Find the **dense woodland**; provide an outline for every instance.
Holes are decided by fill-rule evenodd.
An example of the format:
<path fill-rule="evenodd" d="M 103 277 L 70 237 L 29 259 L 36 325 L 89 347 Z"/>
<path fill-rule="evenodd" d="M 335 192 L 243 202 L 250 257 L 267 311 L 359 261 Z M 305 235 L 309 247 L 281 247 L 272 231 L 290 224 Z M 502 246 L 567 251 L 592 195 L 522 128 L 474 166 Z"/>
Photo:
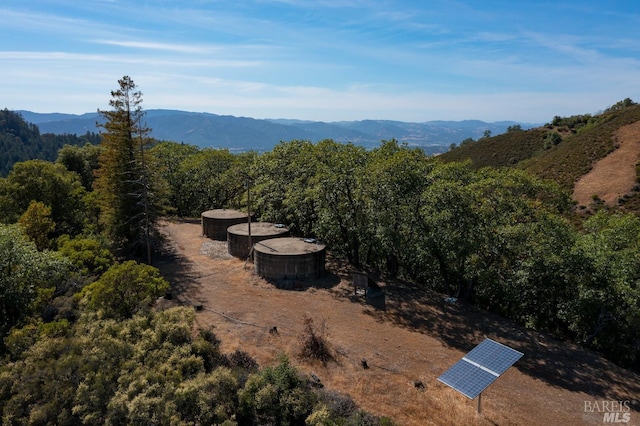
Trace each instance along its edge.
<path fill-rule="evenodd" d="M 89 132 L 81 136 L 69 134 L 58 135 L 50 133 L 41 134 L 36 125 L 25 122 L 18 113 L 5 109 L 0 111 L 0 151 L 2 155 L 0 162 L 0 176 L 5 177 L 15 163 L 37 158 L 54 162 L 58 155 L 58 151 L 65 145 L 80 146 L 87 144 L 99 144 L 100 138 L 98 133 Z"/>
<path fill-rule="evenodd" d="M 482 141 L 464 143 L 442 159 L 390 139 L 373 150 L 327 140 L 315 143 L 297 140 L 281 143 L 268 153 L 237 153 L 149 139 L 140 94 L 127 76 L 111 99 L 99 145 L 64 145 L 54 162 L 33 159 L 15 163 L 6 178 L 0 179 L 0 388 L 0 412 L 6 424 L 265 424 L 377 424 L 387 422 L 359 411 L 349 397 L 312 389 L 283 355 L 278 365 L 261 368 L 243 351 L 223 355 L 211 329 L 192 336 L 194 312 L 186 307 L 156 313 L 151 303 L 171 286 L 152 265 L 154 253 L 162 246 L 157 224 L 160 217 L 198 217 L 202 211 L 217 208 L 247 208 L 247 187 L 251 192 L 251 209 L 262 220 L 288 224 L 294 234 L 317 238 L 357 268 L 379 270 L 515 320 L 524 325 L 591 348 L 624 367 L 640 370 L 640 220 L 637 214 L 594 206 L 592 215 L 578 215 L 565 184 L 539 178 L 521 164 L 537 155 L 561 149 L 570 136 L 556 140 L 547 135 L 557 128 L 509 131 L 509 138 L 521 138 L 533 154 L 527 158 L 503 156 L 508 164 L 482 167 L 475 162 L 450 158 Z M 639 108 L 628 102 L 595 118 L 610 123 Z M 34 127 L 22 122 L 21 126 L 38 135 Z"/>

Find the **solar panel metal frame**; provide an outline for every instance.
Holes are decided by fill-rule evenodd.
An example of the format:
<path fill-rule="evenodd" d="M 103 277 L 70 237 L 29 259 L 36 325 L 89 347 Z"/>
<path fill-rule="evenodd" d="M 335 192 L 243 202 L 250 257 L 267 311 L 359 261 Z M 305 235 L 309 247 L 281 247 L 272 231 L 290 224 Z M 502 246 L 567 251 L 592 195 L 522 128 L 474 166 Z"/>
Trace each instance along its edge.
<path fill-rule="evenodd" d="M 523 356 L 522 353 L 502 344 L 487 338 L 441 375 L 438 380 L 473 400 L 480 394 L 501 375 Z"/>

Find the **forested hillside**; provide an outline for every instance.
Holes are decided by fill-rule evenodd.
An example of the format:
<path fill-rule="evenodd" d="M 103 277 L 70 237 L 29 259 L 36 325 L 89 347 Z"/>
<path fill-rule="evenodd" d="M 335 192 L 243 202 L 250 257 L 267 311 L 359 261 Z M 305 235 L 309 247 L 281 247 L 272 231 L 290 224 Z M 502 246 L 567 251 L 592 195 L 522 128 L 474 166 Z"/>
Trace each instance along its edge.
<path fill-rule="evenodd" d="M 515 129 L 500 135 L 480 138 L 476 141 L 467 139 L 440 156 L 442 162 L 461 162 L 467 160 L 471 160 L 474 167 L 478 168 L 485 167 L 514 167 L 522 161 L 534 157 L 544 150 L 546 138 L 550 131 L 545 128 L 537 128 L 527 130 Z"/>
<path fill-rule="evenodd" d="M 43 160 L 19 161 L 0 183 L 0 414 L 5 424 L 384 424 L 389 422 L 360 411 L 348 397 L 312 388 L 283 355 L 275 366 L 259 366 L 243 350 L 224 354 L 212 329 L 198 329 L 191 307 L 158 312 L 154 302 L 175 290 L 152 264 L 164 245 L 157 222 L 164 216 L 198 217 L 202 211 L 217 208 L 249 209 L 261 220 L 287 224 L 294 235 L 312 237 L 325 243 L 332 255 L 355 268 L 403 278 L 419 287 L 482 310 L 494 312 L 519 324 L 592 349 L 625 368 L 640 369 L 640 217 L 602 208 L 589 217 L 576 215 L 567 186 L 570 164 L 550 166 L 576 151 L 581 159 L 603 156 L 613 128 L 634 119 L 638 106 L 624 105 L 572 126 L 558 118 L 549 128 L 526 131 L 514 128 L 505 136 L 467 143 L 444 158 L 430 157 L 422 150 L 388 139 L 372 150 L 327 139 L 317 143 L 301 140 L 282 142 L 269 152 L 240 154 L 172 142 L 152 143 L 144 119 L 141 94 L 127 76 L 112 95 L 100 148 L 90 145 L 61 148 L 55 163 Z M 7 121 L 15 136 L 38 143 L 38 131 L 9 113 Z M 474 152 L 477 163 L 453 161 L 454 152 Z M 524 149 L 503 150 L 501 144 L 518 145 Z M 482 146 L 492 146 L 492 155 L 480 154 Z M 480 161 L 502 166 L 478 168 Z M 553 131 L 567 135 L 553 139 Z"/>
<path fill-rule="evenodd" d="M 549 123 L 543 127 L 522 131 L 509 131 L 505 134 L 463 143 L 441 156 L 442 161 L 458 161 L 471 160 L 474 167 L 517 167 L 542 178 L 553 180 L 566 190 L 571 190 L 578 179 L 590 171 L 594 164 L 617 148 L 616 132 L 622 127 L 640 121 L 640 107 L 628 98 L 595 115 L 587 114 L 568 117 L 557 116 Z M 624 207 L 628 211 L 640 212 L 640 195 L 638 190 L 628 192 L 624 200 Z"/>
<path fill-rule="evenodd" d="M 57 158 L 58 150 L 66 144 L 77 146 L 84 145 L 85 143 L 98 144 L 100 140 L 99 134 L 89 132 L 81 136 L 70 134 L 57 135 L 50 133 L 40 134 L 38 127 L 25 121 L 18 113 L 5 109 L 0 111 L 0 153 L 0 176 L 6 176 L 16 162 L 34 159 L 41 159 L 49 161 L 53 161 Z"/>

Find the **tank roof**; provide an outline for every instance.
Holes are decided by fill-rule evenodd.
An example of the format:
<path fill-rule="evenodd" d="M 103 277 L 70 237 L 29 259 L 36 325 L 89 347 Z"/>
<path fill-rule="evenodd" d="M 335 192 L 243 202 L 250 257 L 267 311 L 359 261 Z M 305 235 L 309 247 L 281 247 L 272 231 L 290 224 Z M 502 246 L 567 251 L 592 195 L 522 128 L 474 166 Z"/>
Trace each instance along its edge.
<path fill-rule="evenodd" d="M 283 225 L 265 222 L 251 222 L 251 232 L 252 236 L 264 236 L 285 234 L 289 231 L 287 227 Z M 227 230 L 227 232 L 237 235 L 244 235 L 248 236 L 248 223 L 243 223 L 230 226 Z"/>
<path fill-rule="evenodd" d="M 216 209 L 212 210 L 206 211 L 202 213 L 202 217 L 210 218 L 215 219 L 236 219 L 240 218 L 247 217 L 247 213 L 235 210 L 229 209 Z"/>
<path fill-rule="evenodd" d="M 291 237 L 284 237 L 280 238 L 277 238 L 260 241 L 254 245 L 254 250 L 263 253 L 273 255 L 298 255 L 319 252 L 325 249 L 325 245 L 317 243 L 314 239 L 310 239 Z"/>

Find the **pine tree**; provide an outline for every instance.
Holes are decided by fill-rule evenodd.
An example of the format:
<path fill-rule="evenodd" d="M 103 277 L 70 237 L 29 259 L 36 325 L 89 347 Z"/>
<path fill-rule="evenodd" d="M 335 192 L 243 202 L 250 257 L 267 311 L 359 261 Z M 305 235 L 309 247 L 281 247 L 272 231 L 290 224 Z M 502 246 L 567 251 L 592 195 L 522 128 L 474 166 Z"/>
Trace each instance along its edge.
<path fill-rule="evenodd" d="M 151 129 L 146 126 L 144 112 L 141 106 L 142 94 L 130 77 L 126 76 L 118 80 L 119 89 L 111 92 L 110 111 L 97 110 L 106 120 L 105 124 L 99 126 L 104 128 L 101 144 L 103 148 L 101 155 L 94 185 L 99 194 L 101 210 L 101 221 L 116 250 L 137 255 L 146 254 L 147 262 L 151 265 L 151 234 L 155 231 L 160 210 L 160 204 L 156 196 L 150 158 L 147 149 L 152 142 L 149 136 Z"/>

